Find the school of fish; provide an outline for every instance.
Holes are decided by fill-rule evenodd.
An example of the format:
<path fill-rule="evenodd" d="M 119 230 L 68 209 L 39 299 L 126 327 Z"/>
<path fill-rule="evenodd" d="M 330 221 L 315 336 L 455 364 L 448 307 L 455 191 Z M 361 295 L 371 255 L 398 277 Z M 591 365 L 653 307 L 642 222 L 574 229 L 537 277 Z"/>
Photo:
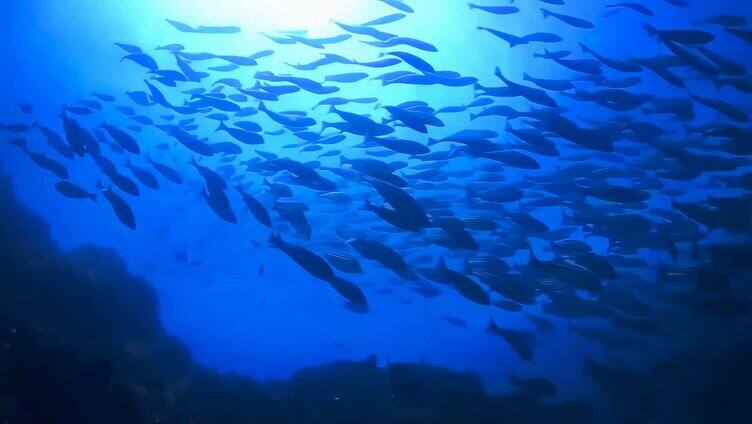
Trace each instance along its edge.
<path fill-rule="evenodd" d="M 715 51 L 717 37 L 734 37 L 752 48 L 752 27 L 745 16 L 728 13 L 713 15 L 689 28 L 656 28 L 648 1 L 599 5 L 605 14 L 638 14 L 645 32 L 659 43 L 662 54 L 643 57 L 613 57 L 554 33 L 510 34 L 499 28 L 477 26 L 478 41 L 500 50 L 531 43 L 541 50 L 531 59 L 556 63 L 570 77 L 553 79 L 540 75 L 513 75 L 499 67 L 468 75 L 432 66 L 431 54 L 442 48 L 411 34 L 388 33 L 390 24 L 420 14 L 419 1 L 376 0 L 392 12 L 364 23 L 334 22 L 339 32 L 324 38 L 312 38 L 303 30 L 257 35 L 278 44 L 320 50 L 321 59 L 303 64 L 269 50 L 238 56 L 195 51 L 181 44 L 162 45 L 155 50 L 118 42 L 124 60 L 136 63 L 143 71 L 143 86 L 119 95 L 96 93 L 74 105 L 65 105 L 57 119 L 38 120 L 31 104 L 19 105 L 30 120 L 0 126 L 35 165 L 55 174 L 58 194 L 81 202 L 106 201 L 121 224 L 137 231 L 139 219 L 128 202 L 142 192 L 198 180 L 203 188 L 192 194 L 229 225 L 251 221 L 268 236 L 269 245 L 342 297 L 346 308 L 368 314 L 369 304 L 363 276 L 374 267 L 384 268 L 416 296 L 434 297 L 453 292 L 480 308 L 495 308 L 526 315 L 530 330 L 507 328 L 491 319 L 486 332 L 501 339 L 523 362 L 535 359 L 531 339 L 554 328 L 551 316 L 573 319 L 593 316 L 611 321 L 612 330 L 572 324 L 570 332 L 606 345 L 628 347 L 636 337 L 660 337 L 665 330 L 660 317 L 664 310 L 678 308 L 719 319 L 749 315 L 749 300 L 738 293 L 739 277 L 752 268 L 752 134 L 747 107 L 736 100 L 752 94 L 752 80 L 742 51 L 736 58 Z M 336 96 L 343 85 L 371 84 L 376 80 L 384 90 L 407 85 L 438 85 L 451 88 L 464 100 L 472 92 L 472 101 L 439 106 L 419 99 L 388 105 L 376 97 L 345 98 Z M 511 20 L 524 7 L 541 9 L 541 17 L 574 31 L 590 31 L 595 24 L 568 13 L 564 0 L 468 3 L 473 12 Z M 89 157 L 101 172 L 100 185 L 87 188 L 70 179 L 66 164 Z M 198 26 L 167 20 L 177 31 L 217 37 L 231 36 L 244 28 Z M 334 52 L 343 42 L 371 45 L 374 59 L 365 63 Z M 671 97 L 639 88 L 646 77 L 683 90 L 686 95 Z M 283 99 L 303 92 L 318 99 L 305 110 L 288 110 Z M 26 138 L 34 131 L 46 139 L 54 155 L 31 150 Z M 317 81 L 305 73 L 334 64 L 350 69 Z M 542 379 L 516 382 L 531 385 L 546 396 L 557 391 L 552 382 Z M 309 218 L 313 212 L 337 223 L 324 233 Z M 263 69 L 268 61 L 287 63 L 290 73 L 273 73 Z M 104 110 L 117 110 L 123 117 L 118 123 L 95 118 Z M 585 118 L 565 105 L 575 102 L 596 112 Z M 446 116 L 464 120 L 465 128 L 446 131 Z M 692 6 L 686 0 L 664 0 L 679 12 Z M 467 327 L 462 317 L 442 316 L 449 325 Z M 542 216 L 552 209 L 561 213 L 557 225 Z M 479 76 L 496 76 L 495 86 L 480 85 Z M 700 95 L 693 87 L 704 82 L 716 88 Z M 608 240 L 605 249 L 590 244 L 590 236 Z M 299 161 L 300 153 L 317 153 L 317 161 Z M 509 98 L 525 102 L 525 108 L 509 106 Z M 543 304 L 542 314 L 528 311 L 530 306 Z M 728 236 L 719 242 L 708 237 L 719 232 Z M 140 137 L 149 128 L 162 136 Z M 521 251 L 529 259 L 516 260 Z"/>

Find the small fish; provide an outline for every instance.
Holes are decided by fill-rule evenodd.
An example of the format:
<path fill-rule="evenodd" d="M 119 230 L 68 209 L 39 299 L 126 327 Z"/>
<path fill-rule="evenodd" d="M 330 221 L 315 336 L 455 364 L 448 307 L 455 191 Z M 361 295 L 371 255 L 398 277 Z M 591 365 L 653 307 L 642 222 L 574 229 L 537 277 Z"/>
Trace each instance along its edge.
<path fill-rule="evenodd" d="M 556 13 L 551 11 L 547 9 L 541 8 L 542 13 L 544 18 L 552 16 L 574 27 L 586 29 L 590 29 L 595 28 L 594 24 L 586 20 L 567 15 Z"/>
<path fill-rule="evenodd" d="M 78 185 L 69 181 L 60 181 L 55 184 L 55 189 L 61 194 L 66 197 L 74 199 L 88 199 L 96 202 L 96 193 L 91 193 L 87 191 Z"/>
<path fill-rule="evenodd" d="M 135 217 L 131 208 L 124 199 L 114 192 L 113 193 L 112 188 L 106 188 L 98 182 L 97 187 L 102 193 L 110 205 L 118 219 L 128 228 L 134 230 L 136 229 L 136 222 Z"/>
<path fill-rule="evenodd" d="M 528 333 L 522 331 L 502 328 L 497 325 L 491 317 L 490 317 L 486 332 L 503 337 L 512 349 L 521 360 L 529 362 L 532 361 L 532 350 L 530 349 L 529 342 L 532 336 Z"/>

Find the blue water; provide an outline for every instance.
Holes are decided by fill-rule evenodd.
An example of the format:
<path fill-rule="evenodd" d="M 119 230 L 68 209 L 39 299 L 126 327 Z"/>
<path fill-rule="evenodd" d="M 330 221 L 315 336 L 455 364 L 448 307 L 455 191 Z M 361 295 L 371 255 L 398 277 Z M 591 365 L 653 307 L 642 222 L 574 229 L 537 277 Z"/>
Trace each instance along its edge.
<path fill-rule="evenodd" d="M 48 221 L 53 239 L 65 250 L 87 243 L 116 249 L 133 273 L 150 280 L 158 293 L 162 320 L 168 332 L 184 342 L 198 362 L 219 370 L 237 372 L 263 380 L 284 378 L 301 368 L 340 359 L 360 359 L 376 353 L 380 364 L 402 361 L 422 362 L 479 373 L 490 390 L 504 391 L 509 374 L 548 377 L 559 385 L 558 399 L 580 399 L 598 389 L 593 381 L 583 377 L 581 358 L 593 357 L 640 369 L 707 336 L 678 322 L 665 321 L 666 334 L 649 340 L 651 348 L 636 353 L 612 352 L 567 331 L 570 324 L 608 324 L 601 318 L 571 320 L 546 314 L 557 326 L 553 332 L 535 335 L 533 362 L 522 362 L 503 340 L 485 332 L 490 315 L 502 327 L 535 331 L 523 313 L 470 303 L 449 287 L 441 286 L 443 294 L 430 300 L 410 293 L 408 283 L 374 261 L 359 258 L 364 274 L 344 276 L 361 287 L 368 298 L 369 312 L 360 315 L 343 306 L 343 298 L 266 243 L 271 232 L 254 220 L 234 192 L 228 193 L 240 223 L 235 226 L 219 219 L 199 196 L 204 181 L 188 164 L 191 154 L 155 127 L 141 125 L 141 132 L 132 132 L 144 151 L 132 161 L 147 168 L 146 153 L 179 169 L 187 183 L 178 187 L 161 178 L 159 192 L 142 187 L 140 197 L 124 196 L 137 217 L 136 231 L 121 225 L 102 196 L 95 203 L 62 197 L 54 190 L 55 176 L 37 167 L 16 147 L 0 142 L 0 165 L 12 178 L 17 197 Z M 307 28 L 309 37 L 327 37 L 345 33 L 331 21 L 357 24 L 398 11 L 377 0 L 281 1 L 152 1 L 104 2 L 88 0 L 46 1 L 32 0 L 4 5 L 0 18 L 0 32 L 5 40 L 0 64 L 4 93 L 0 102 L 0 122 L 31 122 L 17 104 L 33 104 L 34 118 L 62 134 L 61 105 L 91 98 L 93 92 L 116 95 L 116 105 L 128 105 L 157 121 L 170 110 L 137 106 L 124 93 L 144 89 L 145 69 L 126 59 L 116 42 L 138 45 L 166 68 L 175 69 L 171 54 L 154 48 L 173 43 L 184 43 L 188 52 L 246 55 L 271 48 L 275 54 L 258 60 L 258 65 L 224 73 L 214 72 L 200 83 L 181 83 L 175 88 L 157 85 L 176 106 L 183 102 L 182 89 L 209 85 L 221 77 L 239 78 L 249 88 L 258 70 L 292 74 L 323 82 L 324 76 L 348 72 L 366 72 L 373 76 L 396 70 L 411 70 L 406 63 L 378 70 L 334 63 L 312 71 L 298 71 L 287 65 L 315 61 L 323 51 L 362 61 L 377 60 L 380 51 L 404 49 L 426 59 L 436 68 L 474 77 L 484 86 L 503 86 L 493 73 L 498 66 L 506 77 L 521 83 L 523 72 L 539 78 L 568 78 L 577 75 L 553 62 L 532 56 L 545 48 L 573 50 L 573 57 L 584 57 L 577 43 L 584 43 L 599 53 L 618 58 L 645 57 L 669 53 L 663 45 L 647 34 L 640 23 L 649 19 L 629 10 L 604 18 L 604 2 L 573 0 L 563 7 L 530 0 L 514 2 L 521 12 L 506 17 L 469 9 L 465 1 L 408 0 L 416 12 L 379 29 L 420 39 L 437 46 L 438 52 L 428 53 L 403 46 L 385 50 L 364 44 L 364 35 L 319 50 L 299 44 L 280 46 L 260 34 Z M 380 203 L 380 196 L 367 184 L 343 180 L 322 171 L 356 199 L 344 209 L 306 188 L 295 187 L 294 199 L 311 207 L 306 214 L 313 228 L 311 240 L 305 240 L 289 228 L 276 227 L 286 240 L 322 254 L 333 249 L 359 255 L 347 246 L 335 249 L 327 243 L 339 240 L 336 227 L 341 224 L 394 247 L 410 261 L 420 254 L 446 258 L 451 269 L 462 270 L 464 259 L 479 253 L 406 243 L 422 239 L 420 234 L 376 231 L 372 227 L 389 225 L 362 208 L 364 198 Z M 420 99 L 434 108 L 471 103 L 475 99 L 473 87 L 387 85 L 368 79 L 352 84 L 335 84 L 341 89 L 331 97 L 377 97 L 382 106 Z M 696 27 L 693 21 L 723 12 L 752 17 L 752 5 L 746 1 L 729 4 L 724 12 L 709 0 L 692 0 L 692 8 L 678 8 L 662 1 L 646 2 L 656 15 L 648 20 L 658 28 Z M 506 118 L 490 117 L 470 121 L 467 112 L 440 115 L 445 127 L 430 127 L 427 136 L 401 127 L 395 135 L 423 143 L 468 128 L 501 132 L 498 142 L 515 140 L 505 132 Z M 363 138 L 349 134 L 346 141 L 313 153 L 283 146 L 299 141 L 289 134 L 266 137 L 259 149 L 302 162 L 313 161 L 327 149 L 338 148 L 346 158 L 370 157 L 355 147 Z M 324 107 L 310 109 L 324 97 L 301 91 L 266 104 L 275 111 L 304 110 L 318 122 L 339 120 Z M 657 265 L 693 267 L 697 265 L 685 249 L 674 262 L 667 252 L 643 250 L 638 254 L 650 265 L 630 272 L 654 285 Z M 474 177 L 448 179 L 446 189 L 412 193 L 450 201 L 458 217 L 478 214 L 464 202 L 464 188 Z M 605 108 L 550 92 L 560 105 L 569 108 L 568 117 L 588 124 L 618 115 Z M 706 195 L 750 194 L 709 183 L 708 174 L 687 182 L 664 182 L 681 190 L 684 200 L 706 199 Z M 752 46 L 711 25 L 699 27 L 717 33 L 712 50 L 748 64 Z M 563 37 L 563 43 L 510 46 L 477 26 L 495 28 L 515 35 L 547 31 Z M 730 88 L 717 89 L 707 81 L 688 82 L 689 92 L 724 100 L 750 112 L 750 96 Z M 64 162 L 75 182 L 93 192 L 97 181 L 107 182 L 90 157 Z M 566 160 L 533 155 L 543 165 L 538 171 L 504 167 L 506 181 L 516 184 L 556 172 Z M 686 98 L 687 91 L 670 85 L 649 72 L 642 72 L 643 81 L 629 92 Z M 135 124 L 107 103 L 104 109 L 88 115 L 70 115 L 90 129 L 104 121 L 120 126 Z M 166 18 L 197 25 L 238 25 L 240 34 L 186 34 L 168 25 Z M 577 29 L 553 18 L 542 18 L 539 6 L 592 21 L 597 29 Z M 276 225 L 282 221 L 271 208 L 274 199 L 261 187 L 262 175 L 250 173 L 243 180 L 254 183 L 249 189 L 270 211 Z M 562 154 L 592 153 L 592 163 L 628 172 L 630 164 L 601 160 L 605 156 L 560 142 Z M 216 141 L 233 141 L 227 134 L 213 132 L 218 122 L 197 116 L 197 135 Z M 562 207 L 546 207 L 532 211 L 552 229 L 560 228 L 565 218 Z M 680 133 L 684 123 L 668 120 L 665 115 L 641 115 L 639 110 L 625 113 Z M 607 236 L 578 232 L 572 237 L 586 239 L 597 253 L 606 254 L 613 248 Z M 702 239 L 713 241 L 746 240 L 750 236 L 720 229 L 703 233 Z M 349 104 L 339 108 L 380 119 L 389 113 L 369 105 Z M 693 126 L 726 118 L 696 103 Z M 480 161 L 460 156 L 443 171 L 476 171 Z M 57 157 L 37 131 L 28 134 L 30 150 Z M 495 102 L 526 111 L 531 103 L 520 98 L 493 98 Z M 529 253 L 523 248 L 504 260 L 525 270 Z M 671 208 L 671 197 L 654 191 L 648 207 Z M 248 117 L 270 132 L 281 127 L 261 113 Z M 468 328 L 454 327 L 441 318 L 445 315 L 463 318 Z M 244 152 L 234 163 L 257 157 L 252 146 L 243 146 Z M 524 312 L 539 314 L 545 301 L 542 296 L 535 305 L 524 306 Z M 126 158 L 103 146 L 103 152 L 120 166 Z M 340 167 L 338 156 L 317 159 L 325 166 Z M 398 153 L 384 161 L 407 160 L 410 165 L 420 163 Z M 221 61 L 194 62 L 193 67 L 202 70 Z M 493 216 L 511 231 L 501 208 Z M 176 261 L 176 252 L 186 252 L 189 263 Z M 616 177 L 611 183 L 634 184 L 634 180 Z M 173 149 L 161 151 L 155 145 L 168 141 Z M 546 249 L 543 240 L 532 240 L 542 254 Z M 491 238 L 487 233 L 473 232 L 479 241 Z M 375 293 L 386 286 L 394 291 L 387 296 Z M 738 322 L 706 325 L 735 328 Z M 585 81 L 576 85 L 588 90 L 597 88 Z M 447 150 L 448 144 L 436 144 L 431 151 Z M 748 164 L 729 174 L 749 172 Z M 218 168 L 215 158 L 201 163 Z M 607 76 L 625 76 L 609 69 Z M 257 106 L 252 99 L 243 106 Z"/>

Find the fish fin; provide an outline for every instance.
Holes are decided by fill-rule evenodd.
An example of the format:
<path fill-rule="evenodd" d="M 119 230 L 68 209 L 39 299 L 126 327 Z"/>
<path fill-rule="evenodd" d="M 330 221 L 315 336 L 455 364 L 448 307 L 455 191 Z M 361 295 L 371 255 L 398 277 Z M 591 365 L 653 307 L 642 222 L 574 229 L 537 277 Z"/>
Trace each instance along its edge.
<path fill-rule="evenodd" d="M 489 316 L 489 321 L 486 328 L 486 332 L 492 332 L 497 329 L 498 329 L 498 327 L 491 316 Z"/>
<path fill-rule="evenodd" d="M 665 281 L 667 277 L 668 273 L 667 266 L 663 263 L 659 263 L 657 267 L 656 276 L 657 281 L 660 282 Z"/>
<path fill-rule="evenodd" d="M 653 26 L 647 22 L 643 22 L 642 24 L 648 35 L 648 36 L 653 37 L 657 36 L 659 33 L 657 29 Z"/>
<path fill-rule="evenodd" d="M 442 271 L 446 270 L 448 269 L 444 258 L 443 256 L 440 256 L 438 262 L 437 260 L 436 268 L 437 270 Z"/>
<path fill-rule="evenodd" d="M 505 83 L 509 82 L 508 81 L 504 76 L 502 73 L 502 72 L 498 66 L 496 68 L 495 66 L 494 75 L 496 76 L 500 79 Z"/>
<path fill-rule="evenodd" d="M 466 198 L 466 199 L 470 199 L 474 198 L 476 193 L 475 189 L 468 185 L 465 190 Z"/>
<path fill-rule="evenodd" d="M 526 240 L 525 242 L 528 248 L 530 253 L 529 256 L 529 263 L 532 264 L 537 264 L 541 262 L 537 256 L 536 257 L 535 251 L 531 244 L 530 244 L 529 240 Z"/>
<path fill-rule="evenodd" d="M 27 140 L 24 138 L 14 138 L 10 140 L 7 142 L 20 148 L 24 151 L 26 152 L 28 151 Z"/>

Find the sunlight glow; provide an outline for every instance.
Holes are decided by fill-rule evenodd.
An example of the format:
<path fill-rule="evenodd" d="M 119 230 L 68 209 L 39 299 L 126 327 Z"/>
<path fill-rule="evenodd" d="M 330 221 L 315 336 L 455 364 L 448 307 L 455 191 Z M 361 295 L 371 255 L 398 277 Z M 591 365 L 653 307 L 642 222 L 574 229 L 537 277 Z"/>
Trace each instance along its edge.
<path fill-rule="evenodd" d="M 312 30 L 326 26 L 333 18 L 360 24 L 351 20 L 358 17 L 365 9 L 369 9 L 365 0 L 251 0 L 254 10 L 266 16 L 270 23 L 280 28 L 288 28 L 292 29 L 305 28 Z M 248 0 L 234 0 L 245 4 Z"/>
<path fill-rule="evenodd" d="M 379 13 L 373 1 L 363 0 L 202 0 L 174 1 L 180 15 L 191 15 L 197 18 L 201 17 L 207 21 L 238 25 L 263 31 L 299 30 L 306 29 L 314 33 L 318 33 L 330 25 L 332 20 L 340 20 L 344 22 L 357 24 L 372 18 L 372 13 Z"/>

